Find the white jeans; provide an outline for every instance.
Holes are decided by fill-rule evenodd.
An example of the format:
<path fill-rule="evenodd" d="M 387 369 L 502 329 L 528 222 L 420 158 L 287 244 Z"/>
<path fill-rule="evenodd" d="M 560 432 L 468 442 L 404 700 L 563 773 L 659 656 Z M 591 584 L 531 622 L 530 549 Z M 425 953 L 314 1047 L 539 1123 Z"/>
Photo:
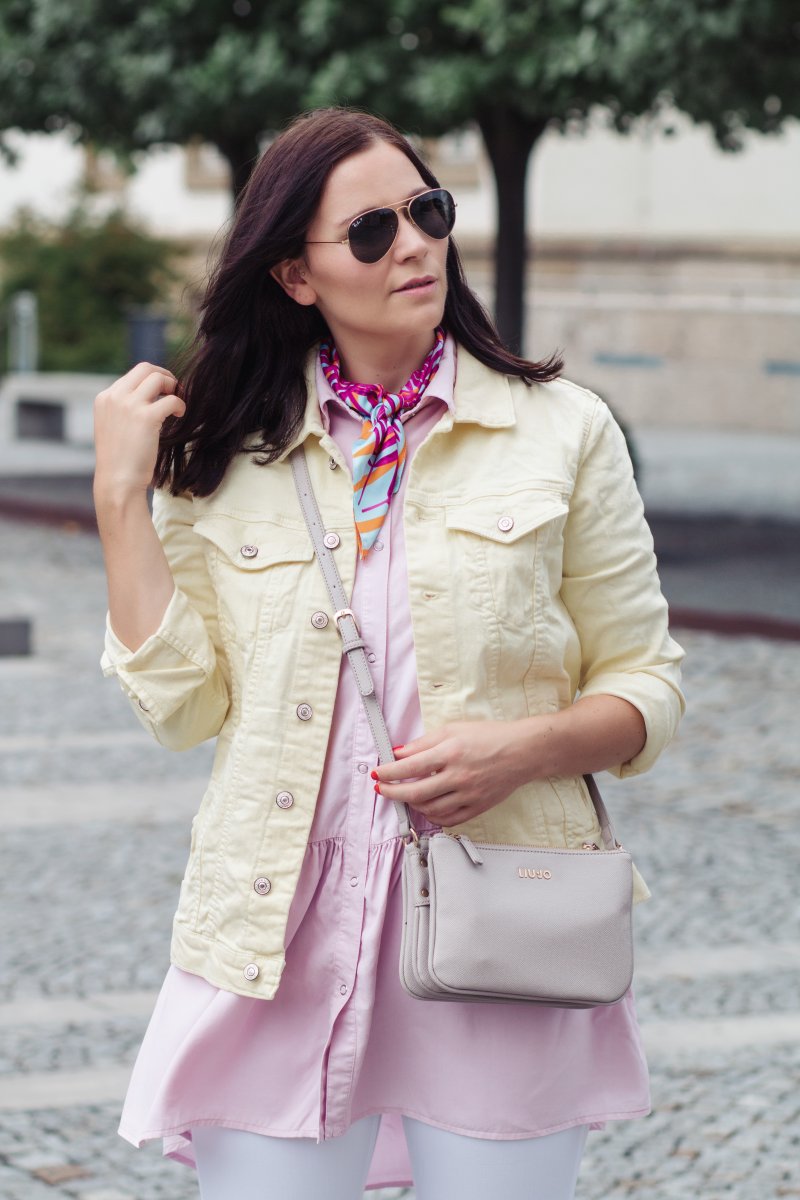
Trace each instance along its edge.
<path fill-rule="evenodd" d="M 197 1126 L 191 1130 L 202 1200 L 361 1200 L 380 1123 L 380 1113 L 356 1120 L 344 1134 L 318 1143 L 310 1138 L 276 1137 L 214 1126 Z M 530 1139 L 498 1140 L 461 1135 L 403 1116 L 413 1175 L 416 1200 L 486 1200 L 513 1196 L 515 1200 L 572 1200 L 588 1129 L 585 1125 Z"/>

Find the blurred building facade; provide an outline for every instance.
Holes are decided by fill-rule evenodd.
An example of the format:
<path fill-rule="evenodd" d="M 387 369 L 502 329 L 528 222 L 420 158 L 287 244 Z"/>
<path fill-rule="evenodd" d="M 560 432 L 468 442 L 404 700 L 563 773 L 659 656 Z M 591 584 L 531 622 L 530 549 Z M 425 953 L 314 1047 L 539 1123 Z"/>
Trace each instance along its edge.
<path fill-rule="evenodd" d="M 625 137 L 596 124 L 584 134 L 546 134 L 532 159 L 529 183 L 530 287 L 526 352 L 536 358 L 559 346 L 566 354 L 566 375 L 608 397 L 618 413 L 636 426 L 735 430 L 800 435 L 800 123 L 788 123 L 779 137 L 748 136 L 740 154 L 721 153 L 707 132 L 676 116 L 645 123 Z M 201 143 L 153 150 L 140 158 L 136 174 L 127 178 L 108 156 L 73 146 L 64 135 L 11 135 L 22 159 L 15 169 L 0 164 L 0 229 L 22 204 L 50 217 L 62 216 L 80 189 L 88 184 L 98 212 L 120 203 L 157 233 L 189 240 L 194 251 L 190 271 L 195 296 L 231 210 L 227 166 L 212 147 Z M 457 233 L 475 288 L 491 303 L 491 245 L 497 210 L 492 178 L 477 132 L 468 131 L 425 146 L 435 172 L 459 201 Z"/>

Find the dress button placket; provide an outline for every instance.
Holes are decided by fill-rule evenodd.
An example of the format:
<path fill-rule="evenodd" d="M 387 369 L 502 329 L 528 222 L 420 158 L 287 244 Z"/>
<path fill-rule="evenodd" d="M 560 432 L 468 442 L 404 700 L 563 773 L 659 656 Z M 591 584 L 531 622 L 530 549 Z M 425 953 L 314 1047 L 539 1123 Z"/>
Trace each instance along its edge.
<path fill-rule="evenodd" d="M 324 1128 L 329 1130 L 337 1128 L 345 1117 L 356 1054 L 355 1032 L 359 1021 L 352 1007 L 358 983 L 360 948 L 365 926 L 365 890 L 369 882 L 371 843 L 385 833 L 386 813 L 373 798 L 368 772 L 375 765 L 377 754 L 363 706 L 359 699 L 352 738 L 348 748 L 352 758 L 345 845 L 340 886 L 341 921 L 335 959 L 337 975 L 333 976 L 332 987 L 339 998 L 334 1005 L 342 1014 L 332 1037 L 324 1087 L 325 1110 Z M 387 552 L 368 555 L 359 578 L 360 633 L 367 644 L 367 660 L 372 664 L 385 662 L 385 627 L 388 605 L 389 526 L 388 521 L 372 550 Z M 381 688 L 380 665 L 372 668 L 377 688 Z M 369 803 L 362 803 L 364 788 L 369 788 Z M 374 644 L 380 652 L 380 657 L 373 649 Z"/>

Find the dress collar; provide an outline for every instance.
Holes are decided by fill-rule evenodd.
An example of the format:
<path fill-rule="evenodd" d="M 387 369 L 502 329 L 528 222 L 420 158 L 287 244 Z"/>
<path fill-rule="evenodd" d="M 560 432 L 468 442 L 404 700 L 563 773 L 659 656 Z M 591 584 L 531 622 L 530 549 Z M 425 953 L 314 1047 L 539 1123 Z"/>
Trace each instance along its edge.
<path fill-rule="evenodd" d="M 509 378 L 482 363 L 461 346 L 453 345 L 457 358 L 457 372 L 450 402 L 442 419 L 450 429 L 454 423 L 467 422 L 476 423 L 488 428 L 503 428 L 513 426 L 516 422 Z M 319 438 L 326 434 L 317 389 L 318 350 L 315 344 L 308 353 L 305 373 L 307 389 L 307 400 L 303 423 L 298 433 L 275 461 L 282 461 L 312 434 Z M 444 389 L 435 377 L 429 388 L 431 397 Z M 255 434 L 253 439 L 260 440 L 261 434 Z"/>
<path fill-rule="evenodd" d="M 400 419 L 402 424 L 434 400 L 443 401 L 451 412 L 454 408 L 454 391 L 456 372 L 456 346 L 451 334 L 446 334 L 441 360 L 439 366 L 419 402 L 414 408 L 401 412 Z M 354 416 L 347 406 L 334 392 L 325 376 L 317 349 L 316 358 L 316 389 L 323 428 L 326 432 L 330 432 L 331 413 L 330 408 L 332 404 L 341 412 Z"/>

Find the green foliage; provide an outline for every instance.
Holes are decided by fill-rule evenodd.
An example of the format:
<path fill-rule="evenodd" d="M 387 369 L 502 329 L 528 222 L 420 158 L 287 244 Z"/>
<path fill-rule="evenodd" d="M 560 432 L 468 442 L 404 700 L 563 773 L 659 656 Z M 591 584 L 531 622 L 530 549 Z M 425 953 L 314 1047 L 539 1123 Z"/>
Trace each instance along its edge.
<path fill-rule="evenodd" d="M 161 311 L 170 286 L 178 277 L 175 262 L 184 249 L 169 241 L 149 235 L 129 222 L 123 212 L 115 211 L 99 222 L 91 220 L 84 208 L 77 205 L 63 224 L 48 223 L 23 210 L 12 227 L 0 235 L 0 311 L 5 322 L 9 297 L 19 290 L 31 290 L 38 298 L 41 370 L 88 371 L 122 373 L 128 369 L 126 311 L 129 307 L 156 304 Z M 185 319 L 173 329 L 173 339 L 185 336 Z"/>
<path fill-rule="evenodd" d="M 652 108 L 670 103 L 711 128 L 721 145 L 734 148 L 746 127 L 774 132 L 787 115 L 800 115 L 800 16 L 796 0 L 541 0 L 231 0 L 2 0 L 0 7 L 0 148 L 3 130 L 72 130 L 76 136 L 127 155 L 159 143 L 182 143 L 194 135 L 216 144 L 230 160 L 256 152 L 258 141 L 303 108 L 326 103 L 353 103 L 382 113 L 406 129 L 433 136 L 478 118 L 488 109 L 507 109 L 539 126 L 543 118 L 557 127 L 579 124 L 595 106 L 603 106 L 622 130 Z"/>
<path fill-rule="evenodd" d="M 776 133 L 788 116 L 800 116 L 800 17 L 796 0 L 0 0 L 0 153 L 12 154 L 2 132 L 68 129 L 77 137 L 129 157 L 158 143 L 183 143 L 195 135 L 216 145 L 231 166 L 235 194 L 244 186 L 263 139 L 305 108 L 335 103 L 359 105 L 385 116 L 407 132 L 435 137 L 476 121 L 486 144 L 498 190 L 497 289 L 502 330 L 513 342 L 521 327 L 524 252 L 525 168 L 531 149 L 546 129 L 580 129 L 599 108 L 623 132 L 641 117 L 672 106 L 710 129 L 721 147 L 736 150 L 746 129 Z"/>
<path fill-rule="evenodd" d="M 89 140 L 124 155 L 162 143 L 181 144 L 196 134 L 219 146 L 227 156 L 244 143 L 257 145 L 258 136 L 279 125 L 302 105 L 302 90 L 307 72 L 294 0 L 270 0 L 269 5 L 243 0 L 161 0 L 141 4 L 130 0 L 4 0 L 0 8 L 0 131 L 17 128 L 27 131 L 67 129 L 79 140 Z"/>

